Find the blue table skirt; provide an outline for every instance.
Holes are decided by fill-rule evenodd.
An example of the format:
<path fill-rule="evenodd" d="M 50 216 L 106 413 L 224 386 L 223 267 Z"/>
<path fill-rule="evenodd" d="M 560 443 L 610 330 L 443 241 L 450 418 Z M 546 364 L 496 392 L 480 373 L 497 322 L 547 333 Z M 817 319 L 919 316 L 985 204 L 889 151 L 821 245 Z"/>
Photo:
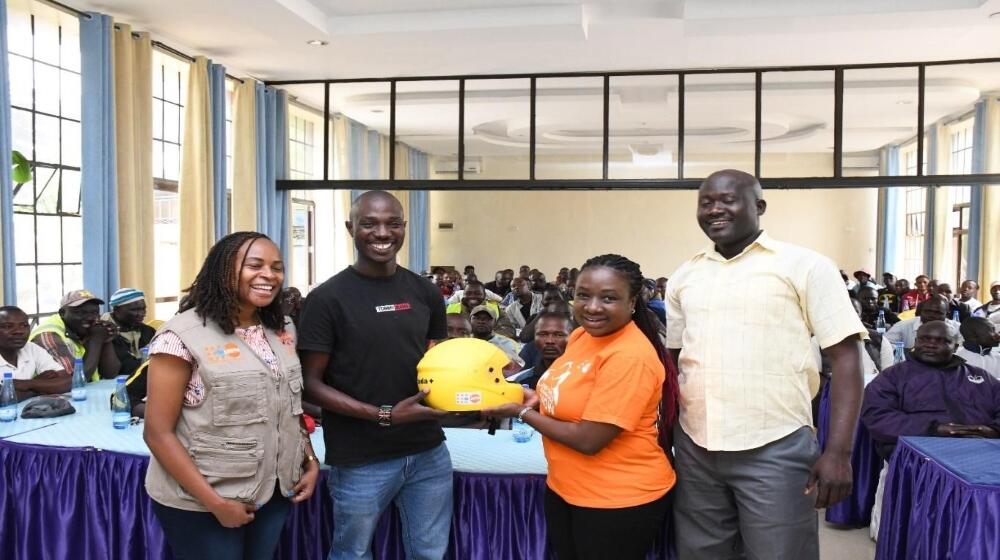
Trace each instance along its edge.
<path fill-rule="evenodd" d="M 0 483 L 0 546 L 4 560 L 35 560 L 41 558 L 161 559 L 170 557 L 161 529 L 152 511 L 143 483 L 149 457 L 85 448 L 48 447 L 0 440 L 0 463 L 3 467 Z M 543 505 L 546 477 L 539 475 L 496 475 L 455 472 L 454 515 L 447 558 L 460 559 L 537 559 L 554 558 L 547 545 Z M 275 558 L 300 560 L 325 558 L 331 542 L 333 520 L 329 494 L 326 490 L 324 470 L 316 494 L 308 501 L 292 508 Z M 391 508 L 381 519 L 373 542 L 376 558 L 404 558 L 398 516 Z M 671 522 L 669 514 L 662 535 L 648 558 L 674 558 L 671 535 Z"/>
<path fill-rule="evenodd" d="M 919 438 L 899 438 L 901 439 L 891 459 L 886 481 L 876 556 L 877 560 L 934 560 L 948 558 L 967 560 L 995 560 L 1000 558 L 1000 485 L 996 475 L 1000 465 L 1000 442 L 970 439 Z M 955 455 L 976 458 L 967 465 L 953 461 Z M 968 481 L 981 480 L 984 473 L 992 484 L 981 484 Z M 962 466 L 970 467 L 967 473 Z"/>
<path fill-rule="evenodd" d="M 851 495 L 834 505 L 826 509 L 825 519 L 830 523 L 853 527 L 864 527 L 870 524 L 880 472 L 883 462 L 876 451 L 867 429 L 858 421 L 851 458 L 851 464 L 853 472 L 853 486 Z M 826 383 L 821 394 L 818 414 L 817 437 L 821 449 L 825 449 L 829 430 L 831 403 L 830 394 L 830 384 Z"/>

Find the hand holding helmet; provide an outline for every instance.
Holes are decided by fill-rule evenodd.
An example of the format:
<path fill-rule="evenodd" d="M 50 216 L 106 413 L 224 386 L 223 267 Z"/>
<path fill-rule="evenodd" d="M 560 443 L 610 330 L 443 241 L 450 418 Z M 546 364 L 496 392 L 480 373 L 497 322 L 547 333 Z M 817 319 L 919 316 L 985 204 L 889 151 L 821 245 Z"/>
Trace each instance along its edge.
<path fill-rule="evenodd" d="M 503 351 L 489 342 L 473 338 L 456 338 L 436 345 L 427 352 L 417 366 L 418 388 L 430 391 L 425 402 L 431 407 L 440 411 L 457 412 L 475 412 L 509 403 L 524 408 L 524 390 L 519 384 L 506 382 L 503 371 L 509 360 Z"/>
<path fill-rule="evenodd" d="M 429 394 L 423 390 L 414 395 L 403 400 L 392 407 L 392 424 L 403 424 L 428 420 L 439 419 L 446 415 L 446 412 L 428 407 L 422 403 Z"/>

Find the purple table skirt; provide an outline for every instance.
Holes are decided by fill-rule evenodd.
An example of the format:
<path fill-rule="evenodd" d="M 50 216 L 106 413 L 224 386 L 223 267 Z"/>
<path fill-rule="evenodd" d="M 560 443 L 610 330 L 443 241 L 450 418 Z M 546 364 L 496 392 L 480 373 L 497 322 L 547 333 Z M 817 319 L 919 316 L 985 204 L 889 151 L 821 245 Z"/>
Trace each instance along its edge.
<path fill-rule="evenodd" d="M 825 520 L 831 523 L 851 527 L 864 527 L 870 524 L 880 472 L 883 462 L 876 452 L 875 447 L 865 426 L 859 422 L 856 431 L 854 444 L 851 457 L 851 464 L 853 472 L 853 487 L 851 495 L 834 505 L 826 509 Z M 830 415 L 830 384 L 826 383 L 821 394 L 818 414 L 817 437 L 821 449 L 825 449 L 829 429 Z"/>
<path fill-rule="evenodd" d="M 916 441 L 905 437 L 900 439 L 890 463 L 885 485 L 882 513 L 876 551 L 876 560 L 935 560 L 944 558 L 967 560 L 995 560 L 1000 558 L 1000 486 L 972 484 L 945 467 L 931 454 L 918 450 Z M 967 445 L 975 445 L 978 440 L 967 440 Z"/>
<path fill-rule="evenodd" d="M 148 457 L 81 448 L 63 448 L 18 444 L 0 440 L 0 463 L 3 467 L 0 483 L 0 548 L 4 560 L 32 560 L 43 558 L 163 559 L 171 556 L 143 485 Z M 458 559 L 539 559 L 554 558 L 547 546 L 543 506 L 546 477 L 538 475 L 492 475 L 455 472 L 454 515 L 447 558 Z M 330 546 L 333 518 L 324 472 L 316 494 L 307 502 L 293 507 L 275 558 L 300 560 L 325 558 Z M 392 507 L 381 519 L 373 542 L 375 558 L 404 559 L 398 515 Z M 648 558 L 673 559 L 670 515 L 661 538 Z"/>

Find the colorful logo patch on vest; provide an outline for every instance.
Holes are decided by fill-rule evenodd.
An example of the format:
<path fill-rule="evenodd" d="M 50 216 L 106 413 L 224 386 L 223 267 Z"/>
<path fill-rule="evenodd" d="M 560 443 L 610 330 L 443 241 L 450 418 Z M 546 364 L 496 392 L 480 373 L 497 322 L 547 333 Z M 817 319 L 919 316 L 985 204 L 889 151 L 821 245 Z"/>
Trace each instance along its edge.
<path fill-rule="evenodd" d="M 239 359 L 241 355 L 238 344 L 231 342 L 220 345 L 209 345 L 204 348 L 204 352 L 207 357 L 209 362 L 216 363 L 222 363 L 228 360 L 234 360 Z"/>
<path fill-rule="evenodd" d="M 405 303 L 401 303 L 386 305 L 376 306 L 375 310 L 377 313 L 394 312 L 410 310 L 412 304 L 404 302 Z"/>

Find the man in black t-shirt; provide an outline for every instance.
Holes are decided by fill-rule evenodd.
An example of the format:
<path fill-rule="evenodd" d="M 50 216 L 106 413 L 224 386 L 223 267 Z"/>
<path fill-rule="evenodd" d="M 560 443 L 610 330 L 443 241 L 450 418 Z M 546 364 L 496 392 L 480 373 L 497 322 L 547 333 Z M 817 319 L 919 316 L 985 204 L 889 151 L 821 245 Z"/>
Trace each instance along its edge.
<path fill-rule="evenodd" d="M 306 399 L 322 407 L 327 464 L 331 466 L 329 487 L 333 502 L 335 525 L 330 558 L 370 557 L 372 536 L 383 512 L 392 501 L 401 510 L 408 558 L 441 558 L 446 551 L 452 514 L 452 468 L 439 420 L 445 413 L 422 405 L 424 394 L 417 390 L 416 366 L 431 343 L 446 338 L 445 310 L 439 289 L 422 277 L 396 264 L 396 255 L 403 243 L 406 225 L 398 199 L 383 191 L 368 191 L 354 202 L 347 227 L 359 256 L 354 264 L 311 291 L 300 316 L 298 346 L 303 366 Z"/>

